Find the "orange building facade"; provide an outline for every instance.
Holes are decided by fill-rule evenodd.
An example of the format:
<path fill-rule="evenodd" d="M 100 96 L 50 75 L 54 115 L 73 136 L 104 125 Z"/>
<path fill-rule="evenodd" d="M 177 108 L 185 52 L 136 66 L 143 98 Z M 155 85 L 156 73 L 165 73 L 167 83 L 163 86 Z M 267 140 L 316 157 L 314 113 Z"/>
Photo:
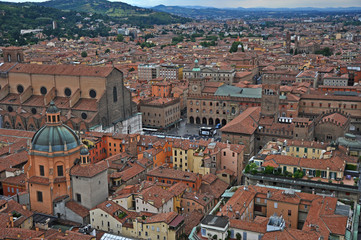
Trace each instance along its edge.
<path fill-rule="evenodd" d="M 75 161 L 80 158 L 80 152 L 81 144 L 79 139 L 75 133 L 68 127 L 62 124 L 60 120 L 60 111 L 52 101 L 46 113 L 46 124 L 36 132 L 32 140 L 29 150 L 29 159 L 24 168 L 26 173 L 26 187 L 30 196 L 30 207 L 32 211 L 48 214 L 53 214 L 53 204 L 54 200 L 67 196 L 72 199 L 71 182 L 69 172 Z"/>

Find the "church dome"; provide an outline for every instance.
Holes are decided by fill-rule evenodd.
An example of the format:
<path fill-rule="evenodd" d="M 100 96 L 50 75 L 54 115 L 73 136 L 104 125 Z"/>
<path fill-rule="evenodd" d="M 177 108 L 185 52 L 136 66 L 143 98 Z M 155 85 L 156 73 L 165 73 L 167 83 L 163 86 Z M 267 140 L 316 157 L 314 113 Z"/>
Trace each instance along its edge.
<path fill-rule="evenodd" d="M 83 146 L 80 151 L 80 154 L 83 155 L 89 155 L 89 151 L 87 147 Z"/>
<path fill-rule="evenodd" d="M 67 126 L 62 124 L 56 126 L 46 125 L 41 128 L 34 136 L 32 140 L 32 150 L 40 151 L 45 152 L 50 152 L 67 151 L 75 148 L 80 145 L 80 141 L 78 137 L 72 129 Z"/>
<path fill-rule="evenodd" d="M 52 101 L 46 112 L 46 119 L 47 121 L 45 125 L 37 131 L 33 137 L 32 142 L 31 149 L 34 150 L 44 152 L 51 152 L 68 151 L 72 149 L 76 148 L 81 145 L 79 138 L 71 128 L 63 124 L 60 120 L 60 111 L 55 105 L 53 101 Z"/>

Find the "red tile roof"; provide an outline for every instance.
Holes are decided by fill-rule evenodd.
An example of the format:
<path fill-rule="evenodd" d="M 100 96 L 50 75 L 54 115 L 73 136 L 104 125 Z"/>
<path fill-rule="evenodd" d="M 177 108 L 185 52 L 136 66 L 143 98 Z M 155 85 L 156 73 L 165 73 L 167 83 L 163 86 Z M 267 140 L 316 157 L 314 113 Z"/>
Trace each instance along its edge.
<path fill-rule="evenodd" d="M 267 228 L 268 218 L 264 217 L 257 216 L 255 220 L 253 221 L 248 221 L 237 219 L 230 219 L 230 226 L 231 228 L 240 229 L 244 230 L 263 234 L 267 232 Z M 256 220 L 257 218 L 257 222 Z"/>
<path fill-rule="evenodd" d="M 148 172 L 147 175 L 148 176 L 173 179 L 185 181 L 196 182 L 196 181 L 199 176 L 198 174 L 190 172 L 186 172 L 179 170 L 171 169 L 162 167 L 158 167 Z"/>
<path fill-rule="evenodd" d="M 48 178 L 36 176 L 32 176 L 29 180 L 28 178 L 28 182 L 31 183 L 46 185 L 49 185 L 50 183 Z"/>
<path fill-rule="evenodd" d="M 146 218 L 145 223 L 151 223 L 164 222 L 169 225 L 173 220 L 178 217 L 178 214 L 175 212 L 169 212 L 167 213 L 160 213 L 155 215 L 151 217 Z"/>
<path fill-rule="evenodd" d="M 100 66 L 95 67 L 80 65 L 82 66 L 66 65 L 49 65 L 29 64 L 17 64 L 9 73 L 28 73 L 32 74 L 57 75 L 83 76 L 106 77 L 112 72 L 114 68 L 109 66 L 103 67 L 98 67 Z"/>
<path fill-rule="evenodd" d="M 268 155 L 265 159 L 263 166 L 268 166 L 269 162 L 271 162 L 269 166 L 274 165 L 274 163 L 281 165 L 298 166 L 298 167 L 325 170 L 328 168 L 332 171 L 341 171 L 343 172 L 345 168 L 345 160 L 341 157 L 340 156 L 335 154 L 331 158 L 327 159 L 315 159 L 303 158 L 281 155 Z"/>
<path fill-rule="evenodd" d="M 250 135 L 254 133 L 258 126 L 258 124 L 260 117 L 260 108 L 258 107 L 250 107 L 252 108 L 248 108 L 220 130 L 225 133 L 230 133 L 245 134 Z"/>
<path fill-rule="evenodd" d="M 26 174 L 24 173 L 21 174 L 17 176 L 8 177 L 0 181 L 4 184 L 9 184 L 19 186 L 25 187 Z"/>
<path fill-rule="evenodd" d="M 89 210 L 83 206 L 73 200 L 69 201 L 68 201 L 65 206 L 72 211 L 81 217 L 84 218 L 89 215 Z"/>
<path fill-rule="evenodd" d="M 25 229 L 19 228 L 0 228 L 0 234 L 1 238 L 5 239 L 20 240 L 28 239 L 39 238 L 43 236 L 44 234 L 44 232 Z"/>
<path fill-rule="evenodd" d="M 296 229 L 287 228 L 282 231 L 279 231 L 267 232 L 263 235 L 262 239 L 268 239 L 287 240 L 296 240 L 294 239 L 301 240 L 316 240 L 320 239 L 321 234 L 319 232 L 313 231 L 304 231 Z M 324 239 L 328 239 L 328 237 L 324 237 Z"/>
<path fill-rule="evenodd" d="M 74 176 L 86 177 L 90 178 L 98 174 L 107 170 L 108 168 L 107 163 L 104 161 L 102 161 L 95 164 L 84 164 L 86 165 L 79 164 L 72 167 L 71 170 L 70 174 Z"/>
<path fill-rule="evenodd" d="M 139 197 L 140 195 L 143 200 L 143 201 L 147 202 L 155 207 L 159 209 L 160 208 L 166 203 L 171 200 L 174 196 L 174 194 L 169 191 L 165 190 L 162 188 L 158 186 L 152 186 L 142 190 L 141 192 L 137 194 Z"/>
<path fill-rule="evenodd" d="M 131 179 L 139 174 L 140 174 L 145 171 L 145 168 L 136 163 L 133 163 L 130 168 L 128 168 L 123 171 L 119 172 L 115 172 L 110 175 L 110 178 L 121 178 L 123 182 L 124 180 L 125 182 Z"/>

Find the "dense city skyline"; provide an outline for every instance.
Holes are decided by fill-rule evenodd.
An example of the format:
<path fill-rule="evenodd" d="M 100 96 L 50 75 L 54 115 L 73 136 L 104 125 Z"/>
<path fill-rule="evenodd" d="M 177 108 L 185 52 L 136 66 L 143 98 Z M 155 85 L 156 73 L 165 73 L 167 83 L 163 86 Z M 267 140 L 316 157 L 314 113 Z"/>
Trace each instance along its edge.
<path fill-rule="evenodd" d="M 9 0 L 0 4 L 0 239 L 89 240 L 135 239 L 182 240 L 192 239 L 241 240 L 296 239 L 301 240 L 340 239 L 361 239 L 361 0 L 287 0 L 172 0 Z"/>
<path fill-rule="evenodd" d="M 176 0 L 172 1 L 166 0 L 151 0 L 147 1 L 139 0 L 134 0 L 114 1 L 111 2 L 124 2 L 133 5 L 146 7 L 150 7 L 162 4 L 168 6 L 203 6 L 221 8 L 235 8 L 239 7 L 250 8 L 258 7 L 273 8 L 292 8 L 307 7 L 324 8 L 331 7 L 335 8 L 342 7 L 340 8 L 353 7 L 361 7 L 361 2 L 357 0 L 345 0 L 347 1 L 333 0 L 329 1 L 323 0 L 310 0 L 300 1 L 292 0 L 288 1 L 280 0 L 255 0 L 257 1 L 249 0 L 226 0 L 221 2 L 217 0 Z M 7 0 L 7 2 L 44 2 L 44 0 Z"/>

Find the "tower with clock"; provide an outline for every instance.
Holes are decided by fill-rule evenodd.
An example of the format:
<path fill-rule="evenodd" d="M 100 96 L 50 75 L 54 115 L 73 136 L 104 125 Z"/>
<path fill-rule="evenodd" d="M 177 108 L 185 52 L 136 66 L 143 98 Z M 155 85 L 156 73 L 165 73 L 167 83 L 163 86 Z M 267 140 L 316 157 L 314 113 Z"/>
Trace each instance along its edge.
<path fill-rule="evenodd" d="M 196 59 L 194 63 L 196 64 L 192 70 L 193 74 L 193 77 L 189 79 L 190 94 L 201 94 L 202 90 L 204 86 L 204 82 L 205 80 L 202 76 L 201 71 L 198 60 Z"/>

